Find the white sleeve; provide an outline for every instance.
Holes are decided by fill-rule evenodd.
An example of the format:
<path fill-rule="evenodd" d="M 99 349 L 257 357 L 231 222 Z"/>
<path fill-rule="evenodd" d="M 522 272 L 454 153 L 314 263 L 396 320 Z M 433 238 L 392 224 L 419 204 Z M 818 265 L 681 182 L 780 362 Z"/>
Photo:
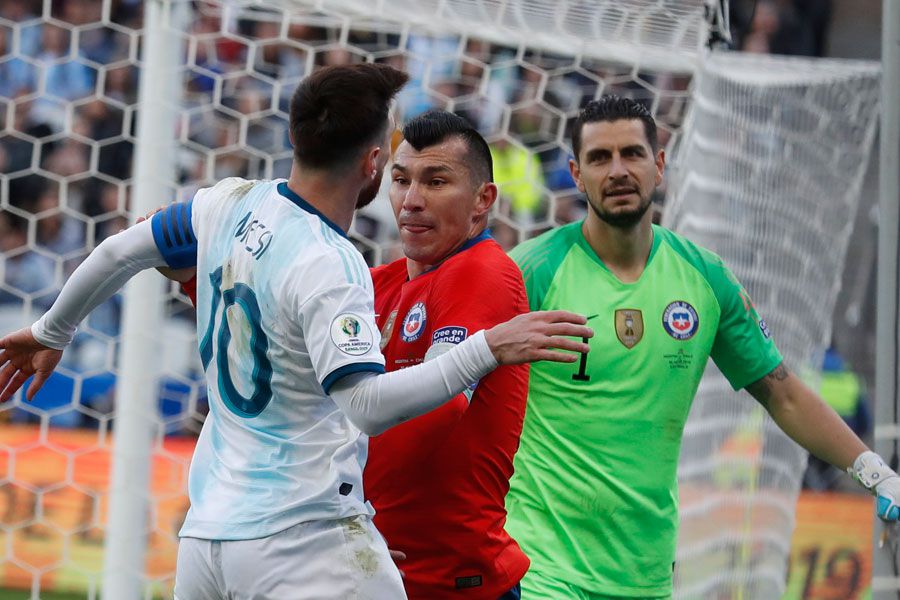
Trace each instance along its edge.
<path fill-rule="evenodd" d="M 47 313 L 32 326 L 32 333 L 37 341 L 51 348 L 62 349 L 72 340 L 77 326 L 93 309 L 116 293 L 129 279 L 142 270 L 153 267 L 166 266 L 166 262 L 156 245 L 151 227 L 151 221 L 147 220 L 108 238 L 95 248 L 67 280 L 54 304 Z"/>
<path fill-rule="evenodd" d="M 358 281 L 343 282 L 329 287 L 306 301 L 299 310 L 302 329 L 315 373 L 325 392 L 329 393 L 333 383 L 352 373 L 365 372 L 384 373 L 385 360 L 380 351 L 380 333 L 374 320 L 373 292 L 366 288 L 361 268 Z M 297 281 L 298 285 L 304 285 L 303 281 Z M 367 269 L 363 275 L 368 276 Z"/>
<path fill-rule="evenodd" d="M 486 341 L 484 332 L 480 331 L 433 360 L 408 368 L 383 374 L 376 374 L 367 372 L 351 374 L 340 379 L 332 386 L 330 394 L 335 403 L 343 410 L 353 424 L 368 435 L 377 435 L 389 428 L 439 407 L 451 399 L 497 367 L 497 362 Z"/>

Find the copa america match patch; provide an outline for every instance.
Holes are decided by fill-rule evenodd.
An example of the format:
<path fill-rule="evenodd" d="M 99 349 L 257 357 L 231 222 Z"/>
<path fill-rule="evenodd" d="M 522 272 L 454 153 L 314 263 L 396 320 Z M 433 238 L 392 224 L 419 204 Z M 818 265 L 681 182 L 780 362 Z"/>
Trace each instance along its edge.
<path fill-rule="evenodd" d="M 459 344 L 467 338 L 467 328 L 455 326 L 447 326 L 435 330 L 432 335 L 432 344 L 444 343 Z"/>
<path fill-rule="evenodd" d="M 401 339 L 405 342 L 414 342 L 420 337 L 425 328 L 427 315 L 424 302 L 417 302 L 409 311 L 404 318 L 401 330 Z"/>
<path fill-rule="evenodd" d="M 336 317 L 331 324 L 330 333 L 332 341 L 339 350 L 348 355 L 357 356 L 367 353 L 373 345 L 373 335 L 365 321 L 358 315 L 351 313 L 344 313 Z"/>
<path fill-rule="evenodd" d="M 673 301 L 665 308 L 662 319 L 663 326 L 668 334 L 675 339 L 684 341 L 689 339 L 695 335 L 699 326 L 699 318 L 697 312 L 689 303 L 682 301 Z"/>

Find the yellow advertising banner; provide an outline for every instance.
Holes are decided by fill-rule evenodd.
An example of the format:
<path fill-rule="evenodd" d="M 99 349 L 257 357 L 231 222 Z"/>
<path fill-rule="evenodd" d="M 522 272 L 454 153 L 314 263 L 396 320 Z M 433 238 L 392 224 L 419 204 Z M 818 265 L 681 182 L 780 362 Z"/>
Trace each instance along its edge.
<path fill-rule="evenodd" d="M 0 588 L 31 588 L 33 580 L 39 578 L 41 589 L 80 591 L 99 588 L 102 577 L 103 524 L 106 520 L 111 457 L 111 433 L 94 430 L 47 429 L 43 437 L 39 427 L 1 426 L 0 431 L 0 536 Z M 133 532 L 146 538 L 147 550 L 145 572 L 161 591 L 171 589 L 177 550 L 177 534 L 187 509 L 187 472 L 195 440 L 172 437 L 154 448 L 151 475 L 151 493 L 146 530 Z"/>
<path fill-rule="evenodd" d="M 792 542 L 788 586 L 782 600 L 858 600 L 871 597 L 872 549 L 874 502 L 872 496 L 864 495 L 803 492 L 799 498 L 796 515 L 797 520 Z"/>

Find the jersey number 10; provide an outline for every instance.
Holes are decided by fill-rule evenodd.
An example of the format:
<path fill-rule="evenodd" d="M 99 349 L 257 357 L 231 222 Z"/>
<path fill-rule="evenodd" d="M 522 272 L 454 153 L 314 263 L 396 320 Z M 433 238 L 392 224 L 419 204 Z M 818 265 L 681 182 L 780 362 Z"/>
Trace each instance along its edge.
<path fill-rule="evenodd" d="M 209 275 L 213 293 L 208 327 L 199 345 L 203 368 L 207 369 L 212 359 L 214 342 L 218 375 L 218 388 L 223 401 L 231 411 L 243 417 L 255 417 L 267 406 L 272 396 L 271 382 L 272 378 L 272 365 L 267 355 L 268 341 L 262 329 L 260 308 L 254 291 L 244 283 L 235 283 L 234 287 L 221 291 L 223 270 L 221 266 Z M 252 375 L 253 393 L 248 399 L 242 396 L 236 388 L 231 377 L 227 353 L 228 347 L 232 337 L 226 314 L 229 308 L 236 304 L 242 309 L 251 329 L 250 349 L 253 361 Z M 220 301 L 224 301 L 219 318 L 219 335 L 214 339 L 214 329 Z"/>

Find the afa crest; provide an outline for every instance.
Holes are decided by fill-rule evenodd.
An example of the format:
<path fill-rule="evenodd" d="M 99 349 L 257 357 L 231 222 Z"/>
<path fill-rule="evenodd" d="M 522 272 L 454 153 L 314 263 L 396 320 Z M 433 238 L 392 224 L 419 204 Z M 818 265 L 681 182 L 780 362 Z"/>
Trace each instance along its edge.
<path fill-rule="evenodd" d="M 636 309 L 617 309 L 615 312 L 615 326 L 617 338 L 626 348 L 630 349 L 640 342 L 643 336 L 644 328 L 641 311 Z"/>

